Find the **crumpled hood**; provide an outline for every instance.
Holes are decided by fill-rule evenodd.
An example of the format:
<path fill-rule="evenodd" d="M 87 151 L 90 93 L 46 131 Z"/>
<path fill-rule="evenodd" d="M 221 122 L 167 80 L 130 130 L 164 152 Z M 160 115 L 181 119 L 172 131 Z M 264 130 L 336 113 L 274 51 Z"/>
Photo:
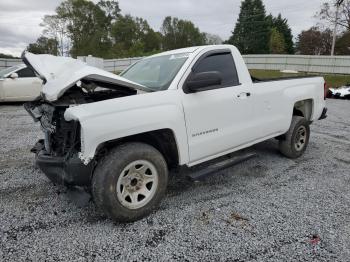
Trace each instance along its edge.
<path fill-rule="evenodd" d="M 44 84 L 42 92 L 46 100 L 50 101 L 54 101 L 60 98 L 67 90 L 75 85 L 79 80 L 86 80 L 113 84 L 120 87 L 121 86 L 138 90 L 149 91 L 146 87 L 109 72 L 90 66 L 79 60 L 67 57 L 58 57 L 51 55 L 35 55 L 29 52 L 24 52 L 22 55 L 22 59 L 27 66 L 33 69 L 44 82 Z"/>

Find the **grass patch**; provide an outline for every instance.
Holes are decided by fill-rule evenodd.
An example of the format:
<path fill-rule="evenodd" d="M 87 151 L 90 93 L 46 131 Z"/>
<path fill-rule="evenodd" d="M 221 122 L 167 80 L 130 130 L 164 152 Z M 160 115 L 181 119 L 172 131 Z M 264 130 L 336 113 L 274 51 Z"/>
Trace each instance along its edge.
<path fill-rule="evenodd" d="M 283 73 L 279 71 L 273 70 L 261 70 L 251 69 L 253 70 L 249 70 L 251 75 L 257 78 L 266 79 L 283 77 L 296 76 L 301 76 L 316 75 L 324 77 L 329 87 L 338 87 L 343 86 L 349 83 L 350 83 L 350 75 L 329 74 L 313 73 L 309 73 L 301 72 L 297 74 L 289 74 Z"/>

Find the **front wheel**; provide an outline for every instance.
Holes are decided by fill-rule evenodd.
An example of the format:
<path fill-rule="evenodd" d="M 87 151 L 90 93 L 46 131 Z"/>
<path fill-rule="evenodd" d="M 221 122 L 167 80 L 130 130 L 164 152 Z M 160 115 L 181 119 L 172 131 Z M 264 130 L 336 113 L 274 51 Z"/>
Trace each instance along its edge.
<path fill-rule="evenodd" d="M 310 131 L 309 122 L 303 117 L 297 116 L 293 116 L 291 125 L 288 131 L 285 135 L 285 139 L 279 140 L 279 149 L 282 154 L 289 158 L 294 159 L 300 157 L 305 151 L 307 147 L 309 141 Z"/>
<path fill-rule="evenodd" d="M 113 150 L 100 162 L 95 170 L 92 181 L 92 190 L 94 199 L 97 206 L 113 219 L 120 222 L 131 222 L 142 218 L 148 215 L 159 204 L 165 193 L 168 180 L 168 171 L 166 162 L 160 152 L 153 147 L 149 145 L 141 143 L 128 143 L 117 147 Z"/>

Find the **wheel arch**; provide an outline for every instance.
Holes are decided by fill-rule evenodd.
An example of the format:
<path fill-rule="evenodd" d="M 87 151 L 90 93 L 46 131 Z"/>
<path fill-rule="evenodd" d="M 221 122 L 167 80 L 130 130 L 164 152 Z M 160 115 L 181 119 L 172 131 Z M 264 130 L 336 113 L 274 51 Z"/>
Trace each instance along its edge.
<path fill-rule="evenodd" d="M 301 116 L 305 118 L 306 120 L 311 121 L 314 111 L 313 106 L 314 108 L 314 103 L 313 99 L 307 99 L 298 101 L 294 104 L 293 111 L 293 116 Z"/>
<path fill-rule="evenodd" d="M 169 167 L 177 167 L 180 163 L 180 153 L 177 142 L 176 137 L 174 133 L 171 129 L 166 128 L 137 134 L 124 137 L 113 140 L 106 141 L 98 145 L 95 156 L 96 160 L 97 160 L 107 154 L 113 148 L 119 145 L 124 144 L 130 142 L 139 142 L 147 144 L 155 148 L 162 154 L 166 161 Z"/>

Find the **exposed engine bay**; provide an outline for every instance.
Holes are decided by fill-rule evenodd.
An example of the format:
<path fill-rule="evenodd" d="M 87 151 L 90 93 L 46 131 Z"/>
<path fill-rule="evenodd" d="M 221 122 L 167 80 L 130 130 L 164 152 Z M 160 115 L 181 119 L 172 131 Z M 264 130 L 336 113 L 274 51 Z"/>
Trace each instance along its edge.
<path fill-rule="evenodd" d="M 66 91 L 66 92 L 59 100 L 52 102 L 48 102 L 43 98 L 41 97 L 34 101 L 24 104 L 25 108 L 35 121 L 40 123 L 45 136 L 44 141 L 44 148 L 35 148 L 31 151 L 35 153 L 45 148 L 46 153 L 53 156 L 68 157 L 71 155 L 80 151 L 80 129 L 79 122 L 73 121 L 67 122 L 64 118 L 64 114 L 67 108 L 84 104 L 92 103 L 110 99 L 133 95 L 137 94 L 137 91 L 130 88 L 122 87 L 118 88 L 107 83 L 100 83 L 81 80 L 75 86 Z"/>

